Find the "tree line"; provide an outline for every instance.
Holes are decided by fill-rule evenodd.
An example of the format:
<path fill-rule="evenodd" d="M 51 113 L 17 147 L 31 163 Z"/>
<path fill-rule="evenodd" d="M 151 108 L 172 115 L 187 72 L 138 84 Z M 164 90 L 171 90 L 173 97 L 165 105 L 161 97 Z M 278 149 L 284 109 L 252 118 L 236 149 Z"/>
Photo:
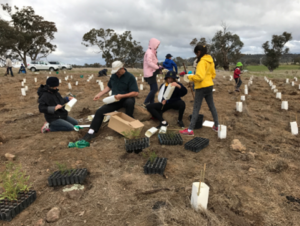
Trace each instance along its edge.
<path fill-rule="evenodd" d="M 54 22 L 47 21 L 42 17 L 36 14 L 33 8 L 29 6 L 20 9 L 14 5 L 14 8 L 7 4 L 1 4 L 3 11 L 7 13 L 12 20 L 6 21 L 0 17 L 0 61 L 4 61 L 7 54 L 13 59 L 20 60 L 27 66 L 26 56 L 33 60 L 38 60 L 47 56 L 56 50 L 57 46 L 51 43 L 54 39 L 54 34 L 58 31 Z M 241 53 L 244 44 L 238 35 L 231 33 L 225 23 L 222 23 L 222 29 L 216 32 L 212 39 L 208 40 L 204 37 L 192 39 L 190 43 L 191 48 L 197 45 L 203 45 L 207 46 L 209 54 L 213 57 L 216 67 L 221 67 L 225 70 L 229 70 L 229 65 L 234 64 L 238 61 L 243 61 L 248 64 L 263 64 L 271 71 L 277 68 L 282 60 L 288 54 L 289 48 L 284 47 L 288 41 L 292 40 L 292 34 L 287 32 L 280 35 L 273 35 L 271 42 L 267 41 L 261 45 L 265 54 L 259 60 L 254 57 L 250 59 L 245 56 L 247 55 Z M 94 46 L 98 47 L 102 57 L 105 60 L 106 66 L 110 66 L 113 61 L 118 60 L 122 61 L 129 67 L 137 67 L 142 68 L 143 57 L 145 52 L 139 42 L 133 39 L 131 31 L 126 31 L 120 34 L 109 28 L 107 29 L 102 28 L 98 29 L 93 28 L 83 35 L 81 44 L 87 47 Z M 184 59 L 179 56 L 173 59 L 179 67 L 184 63 L 188 66 L 193 64 L 194 58 Z M 103 66 L 97 62 L 93 64 L 84 64 L 88 67 L 97 66 Z M 300 57 L 297 56 L 292 59 L 294 63 L 300 62 Z"/>

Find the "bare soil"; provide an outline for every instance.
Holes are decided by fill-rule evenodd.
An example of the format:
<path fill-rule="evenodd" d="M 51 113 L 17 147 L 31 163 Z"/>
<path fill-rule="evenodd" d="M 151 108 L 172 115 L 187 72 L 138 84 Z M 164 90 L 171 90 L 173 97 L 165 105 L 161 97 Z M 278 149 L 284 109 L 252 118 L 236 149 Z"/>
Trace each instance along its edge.
<path fill-rule="evenodd" d="M 158 156 L 168 158 L 165 175 L 144 175 L 143 167 L 147 160 L 142 154 L 127 154 L 124 147 L 124 138 L 106 126 L 101 130 L 88 148 L 80 149 L 67 148 L 69 142 L 74 142 L 86 133 L 87 129 L 76 132 L 51 132 L 43 135 L 40 130 L 45 120 L 43 114 L 38 113 L 37 90 L 41 83 L 45 83 L 48 73 L 17 75 L 13 78 L 3 76 L 4 68 L 0 73 L 0 168 L 2 172 L 6 162 L 5 153 L 16 154 L 16 163 L 21 163 L 37 193 L 37 200 L 29 207 L 9 223 L 0 221 L 0 225 L 33 225 L 40 219 L 45 219 L 48 211 L 54 207 L 59 207 L 61 211 L 60 219 L 54 223 L 46 223 L 46 225 L 76 226 L 87 225 L 135 225 L 139 226 L 176 225 L 206 225 L 267 226 L 300 225 L 300 204 L 287 201 L 286 196 L 300 197 L 300 179 L 299 175 L 300 147 L 299 136 L 291 135 L 289 122 L 296 120 L 296 114 L 300 112 L 298 85 L 285 84 L 284 73 L 272 80 L 283 95 L 283 99 L 289 101 L 289 111 L 281 111 L 281 101 L 277 99 L 264 79 L 254 73 L 253 85 L 249 89 L 242 114 L 235 111 L 235 103 L 242 94 L 234 92 L 234 81 L 229 81 L 230 72 L 216 72 L 214 99 L 221 123 L 228 126 L 228 137 L 224 140 L 219 140 L 216 133 L 209 128 L 196 129 L 194 135 L 210 139 L 210 145 L 198 153 L 188 151 L 182 146 L 160 146 L 157 136 L 152 137 L 149 150 L 155 151 Z M 93 98 L 100 90 L 95 78 L 86 83 L 87 75 L 96 74 L 96 69 L 75 69 L 66 73 L 73 76 L 71 93 L 79 100 L 69 115 L 87 125 L 86 117 L 92 114 L 102 105 L 102 101 L 94 102 Z M 47 183 L 48 176 L 57 169 L 55 162 L 63 163 L 73 168 L 87 168 L 90 173 L 84 184 L 85 188 L 83 193 L 74 198 L 67 195 L 62 191 L 63 187 L 49 187 Z M 207 163 L 205 183 L 211 187 L 207 211 L 195 212 L 190 206 L 191 184 L 200 180 L 200 169 Z M 188 116 L 192 113 L 193 99 L 190 91 L 183 99 L 187 106 L 184 116 L 184 124 L 188 126 Z M 233 139 L 239 139 L 247 149 L 244 153 L 229 149 Z M 63 81 L 60 87 L 60 92 L 63 96 L 69 93 L 67 82 L 63 79 L 66 75 L 60 72 L 57 76 Z M 149 86 L 144 82 L 144 89 L 136 100 L 136 104 L 142 104 L 149 90 Z M 213 120 L 207 105 L 204 101 L 200 113 L 204 115 L 204 120 Z M 165 119 L 171 122 L 170 129 L 179 129 L 175 123 L 178 113 L 172 113 Z M 29 90 L 26 97 L 21 96 L 21 81 L 25 77 Z M 143 133 L 149 128 L 158 125 L 157 121 L 144 121 L 145 126 Z M 138 78 L 138 83 L 141 84 L 140 70 L 130 69 Z M 242 88 L 252 74 L 244 74 Z M 162 190 L 152 194 L 143 194 L 143 192 L 158 189 Z M 106 84 L 109 78 L 99 78 Z M 193 138 L 183 137 L 184 143 Z M 34 77 L 38 77 L 38 82 L 34 84 Z M 75 81 L 79 81 L 79 85 L 75 87 Z M 112 135 L 113 140 L 105 139 Z"/>

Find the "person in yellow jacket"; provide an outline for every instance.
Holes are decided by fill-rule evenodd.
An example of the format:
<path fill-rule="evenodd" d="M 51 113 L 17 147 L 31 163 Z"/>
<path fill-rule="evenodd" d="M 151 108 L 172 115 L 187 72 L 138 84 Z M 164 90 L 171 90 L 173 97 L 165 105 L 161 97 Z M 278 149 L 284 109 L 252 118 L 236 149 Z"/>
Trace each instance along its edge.
<path fill-rule="evenodd" d="M 193 130 L 196 124 L 203 99 L 205 99 L 212 114 L 214 120 L 214 124 L 213 129 L 214 131 L 218 132 L 218 117 L 216 109 L 214 104 L 213 97 L 213 84 L 214 86 L 213 80 L 216 76 L 215 67 L 213 59 L 210 55 L 207 54 L 207 46 L 197 45 L 194 50 L 197 57 L 197 64 L 196 71 L 195 75 L 189 75 L 188 78 L 190 81 L 194 82 L 195 88 L 195 97 L 192 117 L 191 122 L 188 129 L 181 130 L 180 133 L 183 135 L 195 136 Z"/>

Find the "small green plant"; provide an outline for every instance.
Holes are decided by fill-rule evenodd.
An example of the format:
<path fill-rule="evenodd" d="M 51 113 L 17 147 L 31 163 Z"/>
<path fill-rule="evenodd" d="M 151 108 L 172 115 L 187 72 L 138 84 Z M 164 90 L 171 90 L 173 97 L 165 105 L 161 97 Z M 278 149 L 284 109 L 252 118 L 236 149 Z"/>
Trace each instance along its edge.
<path fill-rule="evenodd" d="M 18 194 L 21 192 L 26 192 L 30 190 L 31 184 L 30 185 L 28 181 L 30 177 L 31 176 L 26 176 L 26 174 L 24 170 L 23 172 L 21 165 L 16 165 L 10 162 L 11 163 L 6 164 L 6 168 L 5 170 L 0 176 L 1 181 L 0 185 L 3 189 L 4 190 L 2 194 L 0 194 L 0 200 L 5 199 L 7 199 L 11 201 L 13 200 L 17 200 Z"/>
<path fill-rule="evenodd" d="M 153 164 L 155 159 L 158 157 L 156 153 L 154 152 L 156 151 L 152 151 L 152 153 L 149 149 L 149 151 L 145 152 L 142 153 L 143 157 L 148 158 L 149 158 L 149 159 L 151 163 L 152 164 Z"/>
<path fill-rule="evenodd" d="M 125 138 L 130 139 L 135 139 L 139 137 L 140 135 L 140 131 L 138 130 L 128 130 L 130 131 L 126 131 L 122 132 L 122 134 Z"/>
<path fill-rule="evenodd" d="M 71 174 L 71 170 L 67 168 L 66 164 L 61 163 L 57 162 L 55 163 L 58 168 L 58 169 L 62 175 L 63 174 L 66 172 L 69 172 L 67 173 Z"/>
<path fill-rule="evenodd" d="M 174 139 L 176 137 L 176 133 L 173 131 L 167 131 L 167 133 L 171 139 Z"/>

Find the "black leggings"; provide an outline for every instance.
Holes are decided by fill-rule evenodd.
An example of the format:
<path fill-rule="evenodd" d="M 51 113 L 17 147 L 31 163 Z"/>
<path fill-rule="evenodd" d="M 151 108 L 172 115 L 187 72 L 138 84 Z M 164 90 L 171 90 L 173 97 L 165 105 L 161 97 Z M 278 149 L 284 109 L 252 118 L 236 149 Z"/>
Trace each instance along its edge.
<path fill-rule="evenodd" d="M 131 97 L 132 98 L 125 98 L 120 100 L 120 101 L 112 103 L 113 104 L 104 105 L 97 110 L 95 114 L 94 118 L 91 124 L 90 129 L 93 129 L 95 132 L 96 133 L 98 132 L 100 128 L 104 118 L 104 114 L 108 113 L 113 112 L 121 108 L 125 108 L 126 110 L 126 114 L 131 117 L 133 117 L 134 108 L 135 102 L 135 98 Z"/>
<path fill-rule="evenodd" d="M 185 109 L 186 106 L 184 101 L 180 100 L 177 101 L 172 103 L 168 103 L 164 105 L 163 110 L 162 107 L 162 103 L 155 103 L 147 105 L 147 109 L 151 114 L 154 118 L 158 119 L 160 122 L 164 121 L 163 117 L 162 116 L 163 112 L 164 112 L 170 109 L 179 110 L 179 114 L 178 119 L 180 121 L 182 121 L 183 116 Z"/>

